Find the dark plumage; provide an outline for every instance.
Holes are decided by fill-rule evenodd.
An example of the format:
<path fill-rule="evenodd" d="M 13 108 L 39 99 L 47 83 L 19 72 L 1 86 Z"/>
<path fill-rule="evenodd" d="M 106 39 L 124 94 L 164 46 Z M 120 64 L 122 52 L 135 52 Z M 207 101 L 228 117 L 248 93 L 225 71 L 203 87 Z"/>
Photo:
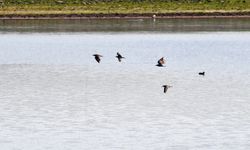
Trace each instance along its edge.
<path fill-rule="evenodd" d="M 161 59 L 159 59 L 156 66 L 161 67 L 166 67 L 162 65 L 165 64 L 165 61 L 163 56 Z"/>
<path fill-rule="evenodd" d="M 164 93 L 166 93 L 168 89 L 169 88 L 173 87 L 168 85 L 164 85 L 162 86 L 164 89 Z"/>
<path fill-rule="evenodd" d="M 205 73 L 206 72 L 200 72 L 197 74 L 202 75 L 203 75 L 204 77 Z"/>
<path fill-rule="evenodd" d="M 120 60 L 126 57 L 124 57 L 118 52 L 117 53 L 116 59 L 117 58 L 120 63 L 122 61 Z"/>
<path fill-rule="evenodd" d="M 99 58 L 104 56 L 97 54 L 93 54 L 94 57 L 97 62 L 100 63 L 101 59 Z"/>

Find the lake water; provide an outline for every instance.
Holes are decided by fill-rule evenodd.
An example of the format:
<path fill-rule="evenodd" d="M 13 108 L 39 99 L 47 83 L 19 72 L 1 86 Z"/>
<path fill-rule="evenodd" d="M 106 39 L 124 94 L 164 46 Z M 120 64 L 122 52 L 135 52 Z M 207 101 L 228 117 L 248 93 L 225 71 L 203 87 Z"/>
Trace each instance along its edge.
<path fill-rule="evenodd" d="M 108 20 L 0 20 L 0 134 L 0 141 L 1 149 L 8 150 L 76 150 L 80 149 L 93 150 L 115 149 L 128 150 L 175 150 L 196 149 L 209 150 L 213 149 L 226 150 L 243 150 L 250 149 L 250 19 L 132 19 Z M 158 59 L 163 56 L 167 59 L 166 67 L 159 68 L 155 66 Z M 93 58 L 94 52 L 104 55 L 99 65 Z M 118 51 L 127 58 L 120 63 L 116 60 L 115 56 Z M 167 93 L 163 93 L 162 85 L 166 84 L 174 86 L 168 89 Z M 206 71 L 206 76 L 199 76 L 198 72 Z"/>

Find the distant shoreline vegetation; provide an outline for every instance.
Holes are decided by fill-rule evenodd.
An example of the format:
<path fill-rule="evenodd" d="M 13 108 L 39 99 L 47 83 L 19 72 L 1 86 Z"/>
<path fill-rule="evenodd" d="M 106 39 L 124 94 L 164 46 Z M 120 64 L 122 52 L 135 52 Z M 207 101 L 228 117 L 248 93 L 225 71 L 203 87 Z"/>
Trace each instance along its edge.
<path fill-rule="evenodd" d="M 36 17 L 41 18 L 46 17 L 50 18 L 51 17 L 102 17 L 116 17 L 120 18 L 125 17 L 150 17 L 155 14 L 157 18 L 158 17 L 182 17 L 189 16 L 194 17 L 229 16 L 237 17 L 238 16 L 243 16 L 250 17 L 250 0 L 0 0 L 0 18 L 9 18 Z"/>

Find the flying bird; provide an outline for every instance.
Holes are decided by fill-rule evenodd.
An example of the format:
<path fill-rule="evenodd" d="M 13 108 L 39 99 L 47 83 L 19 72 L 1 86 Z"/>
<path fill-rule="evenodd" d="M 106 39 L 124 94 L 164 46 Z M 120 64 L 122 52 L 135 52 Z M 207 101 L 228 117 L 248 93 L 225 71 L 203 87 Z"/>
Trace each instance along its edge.
<path fill-rule="evenodd" d="M 120 60 L 126 57 L 124 57 L 118 52 L 117 53 L 116 59 L 117 58 L 120 63 L 122 61 Z"/>
<path fill-rule="evenodd" d="M 164 85 L 162 86 L 164 89 L 164 93 L 166 93 L 168 89 L 169 88 L 173 87 L 168 85 Z"/>
<path fill-rule="evenodd" d="M 166 67 L 162 65 L 165 64 L 165 61 L 163 56 L 161 59 L 159 59 L 156 66 L 161 67 Z"/>
<path fill-rule="evenodd" d="M 197 74 L 202 75 L 203 75 L 204 77 L 205 73 L 206 72 L 200 72 Z"/>
<path fill-rule="evenodd" d="M 94 57 L 97 62 L 100 63 L 101 59 L 100 57 L 104 57 L 101 55 L 97 54 L 93 54 Z"/>

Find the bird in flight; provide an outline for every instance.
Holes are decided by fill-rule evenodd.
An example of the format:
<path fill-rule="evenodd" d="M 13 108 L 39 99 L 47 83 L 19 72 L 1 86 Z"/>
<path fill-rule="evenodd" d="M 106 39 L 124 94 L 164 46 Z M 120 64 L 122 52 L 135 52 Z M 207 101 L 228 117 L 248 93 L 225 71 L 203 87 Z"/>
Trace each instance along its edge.
<path fill-rule="evenodd" d="M 124 57 L 118 52 L 117 53 L 116 59 L 117 58 L 120 63 L 122 61 L 120 60 L 126 57 Z"/>
<path fill-rule="evenodd" d="M 164 57 L 163 57 L 159 59 L 156 66 L 161 67 L 166 67 L 162 65 L 166 63 L 165 62 Z"/>
<path fill-rule="evenodd" d="M 203 75 L 204 77 L 205 73 L 206 72 L 200 72 L 197 74 L 202 75 Z"/>
<path fill-rule="evenodd" d="M 168 85 L 164 85 L 162 86 L 164 89 L 164 93 L 166 93 L 168 89 L 169 88 L 173 87 Z"/>
<path fill-rule="evenodd" d="M 94 57 L 97 62 L 100 63 L 101 59 L 100 57 L 104 57 L 101 55 L 97 54 L 93 54 Z"/>

